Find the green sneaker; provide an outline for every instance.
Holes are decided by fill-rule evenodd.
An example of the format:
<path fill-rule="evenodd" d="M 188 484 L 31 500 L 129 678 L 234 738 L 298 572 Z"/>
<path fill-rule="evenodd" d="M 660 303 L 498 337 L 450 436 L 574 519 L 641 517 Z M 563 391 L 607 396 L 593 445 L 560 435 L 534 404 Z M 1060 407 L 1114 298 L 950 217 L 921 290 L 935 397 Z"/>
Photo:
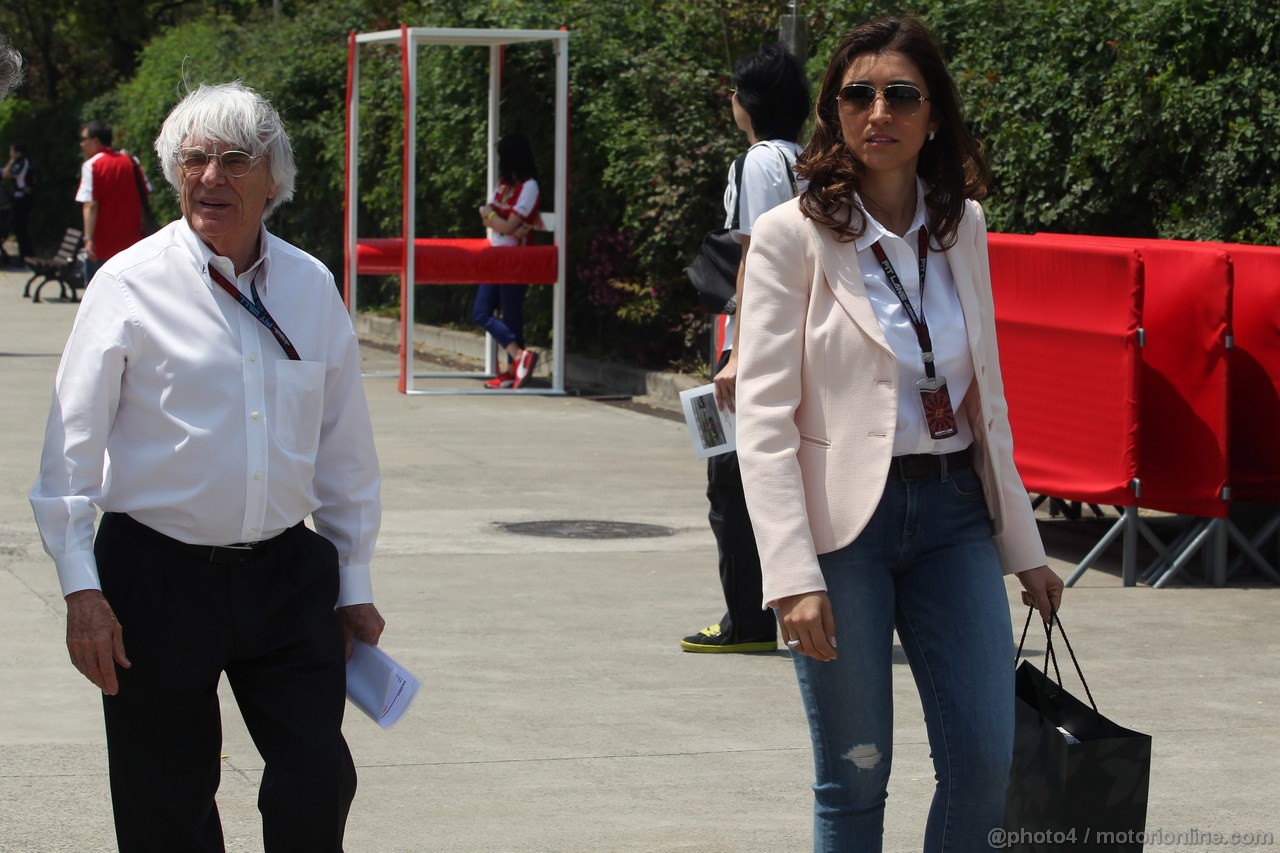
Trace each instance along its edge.
<path fill-rule="evenodd" d="M 681 649 L 687 652 L 706 653 L 737 653 L 768 652 L 775 651 L 777 647 L 776 639 L 772 639 L 748 642 L 731 642 L 729 635 L 722 633 L 720 624 L 718 623 L 701 630 L 697 634 L 684 638 L 681 642 Z"/>

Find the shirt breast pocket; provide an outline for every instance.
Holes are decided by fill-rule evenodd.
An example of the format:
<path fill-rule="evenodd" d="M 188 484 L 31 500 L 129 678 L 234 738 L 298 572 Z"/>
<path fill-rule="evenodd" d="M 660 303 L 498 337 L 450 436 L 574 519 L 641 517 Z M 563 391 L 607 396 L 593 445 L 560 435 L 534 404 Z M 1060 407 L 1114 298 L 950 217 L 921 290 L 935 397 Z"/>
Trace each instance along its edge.
<path fill-rule="evenodd" d="M 307 361 L 279 360 L 276 366 L 276 411 L 275 434 L 282 447 L 287 451 L 303 453 L 314 452 L 318 446 L 323 408 L 325 364 L 321 362 Z"/>

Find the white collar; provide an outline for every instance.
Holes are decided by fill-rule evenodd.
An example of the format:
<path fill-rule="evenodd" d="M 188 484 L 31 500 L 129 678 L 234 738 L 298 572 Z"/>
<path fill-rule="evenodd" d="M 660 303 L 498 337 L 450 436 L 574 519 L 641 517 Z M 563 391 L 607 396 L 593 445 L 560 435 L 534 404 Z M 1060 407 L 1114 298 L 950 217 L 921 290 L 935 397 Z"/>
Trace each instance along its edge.
<path fill-rule="evenodd" d="M 194 260 L 202 276 L 207 276 L 209 266 L 213 265 L 231 281 L 235 281 L 237 277 L 231 259 L 217 254 L 194 231 L 184 216 L 178 223 L 178 239 Z M 257 277 L 255 286 L 264 294 L 268 289 L 271 266 L 270 237 L 264 224 L 260 224 L 259 246 L 260 250 L 259 257 L 245 272 L 251 272 L 262 266 L 262 275 Z"/>
<path fill-rule="evenodd" d="M 855 193 L 855 199 L 866 215 L 866 227 L 864 233 L 854 241 L 855 251 L 862 251 L 869 248 L 872 244 L 886 236 L 898 240 L 898 236 L 891 233 L 863 207 L 861 197 Z M 908 229 L 900 238 L 905 239 L 919 229 L 927 224 L 927 208 L 925 202 L 925 198 L 928 188 L 921 179 L 917 176 L 915 180 L 916 184 L 917 200 L 913 219 Z"/>

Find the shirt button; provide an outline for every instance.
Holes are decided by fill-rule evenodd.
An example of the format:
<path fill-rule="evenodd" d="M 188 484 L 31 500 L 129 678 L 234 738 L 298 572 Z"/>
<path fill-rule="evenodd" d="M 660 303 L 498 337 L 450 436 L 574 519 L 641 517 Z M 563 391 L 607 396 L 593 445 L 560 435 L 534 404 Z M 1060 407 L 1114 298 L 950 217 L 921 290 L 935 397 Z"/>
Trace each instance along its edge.
<path fill-rule="evenodd" d="M 249 356 L 249 361 L 252 362 L 256 362 L 257 358 L 257 353 L 251 353 Z"/>
<path fill-rule="evenodd" d="M 254 411 L 252 412 L 251 413 L 251 418 L 256 421 L 260 419 L 260 414 L 258 411 Z"/>
<path fill-rule="evenodd" d="M 253 478 L 256 482 L 257 481 L 261 479 L 261 472 L 256 470 L 253 474 Z"/>

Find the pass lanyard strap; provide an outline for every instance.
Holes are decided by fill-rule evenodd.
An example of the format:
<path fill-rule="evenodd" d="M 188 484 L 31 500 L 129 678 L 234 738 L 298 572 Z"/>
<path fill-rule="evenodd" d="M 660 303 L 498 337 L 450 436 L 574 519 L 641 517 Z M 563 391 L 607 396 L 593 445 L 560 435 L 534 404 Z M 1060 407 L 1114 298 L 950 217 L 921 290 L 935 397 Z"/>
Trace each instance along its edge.
<path fill-rule="evenodd" d="M 250 285 L 252 302 L 210 263 L 208 268 L 211 279 L 238 301 L 240 305 L 272 333 L 290 360 L 301 361 L 300 357 L 296 349 L 261 301 L 256 290 L 256 274 Z"/>
<path fill-rule="evenodd" d="M 926 322 L 924 304 L 928 246 L 928 235 L 927 228 L 923 226 L 918 231 L 918 249 L 920 310 L 917 314 L 899 277 L 878 240 L 869 247 L 880 264 L 892 289 L 900 300 L 915 331 L 921 348 L 926 375 L 932 381 L 936 376 L 932 343 Z"/>

